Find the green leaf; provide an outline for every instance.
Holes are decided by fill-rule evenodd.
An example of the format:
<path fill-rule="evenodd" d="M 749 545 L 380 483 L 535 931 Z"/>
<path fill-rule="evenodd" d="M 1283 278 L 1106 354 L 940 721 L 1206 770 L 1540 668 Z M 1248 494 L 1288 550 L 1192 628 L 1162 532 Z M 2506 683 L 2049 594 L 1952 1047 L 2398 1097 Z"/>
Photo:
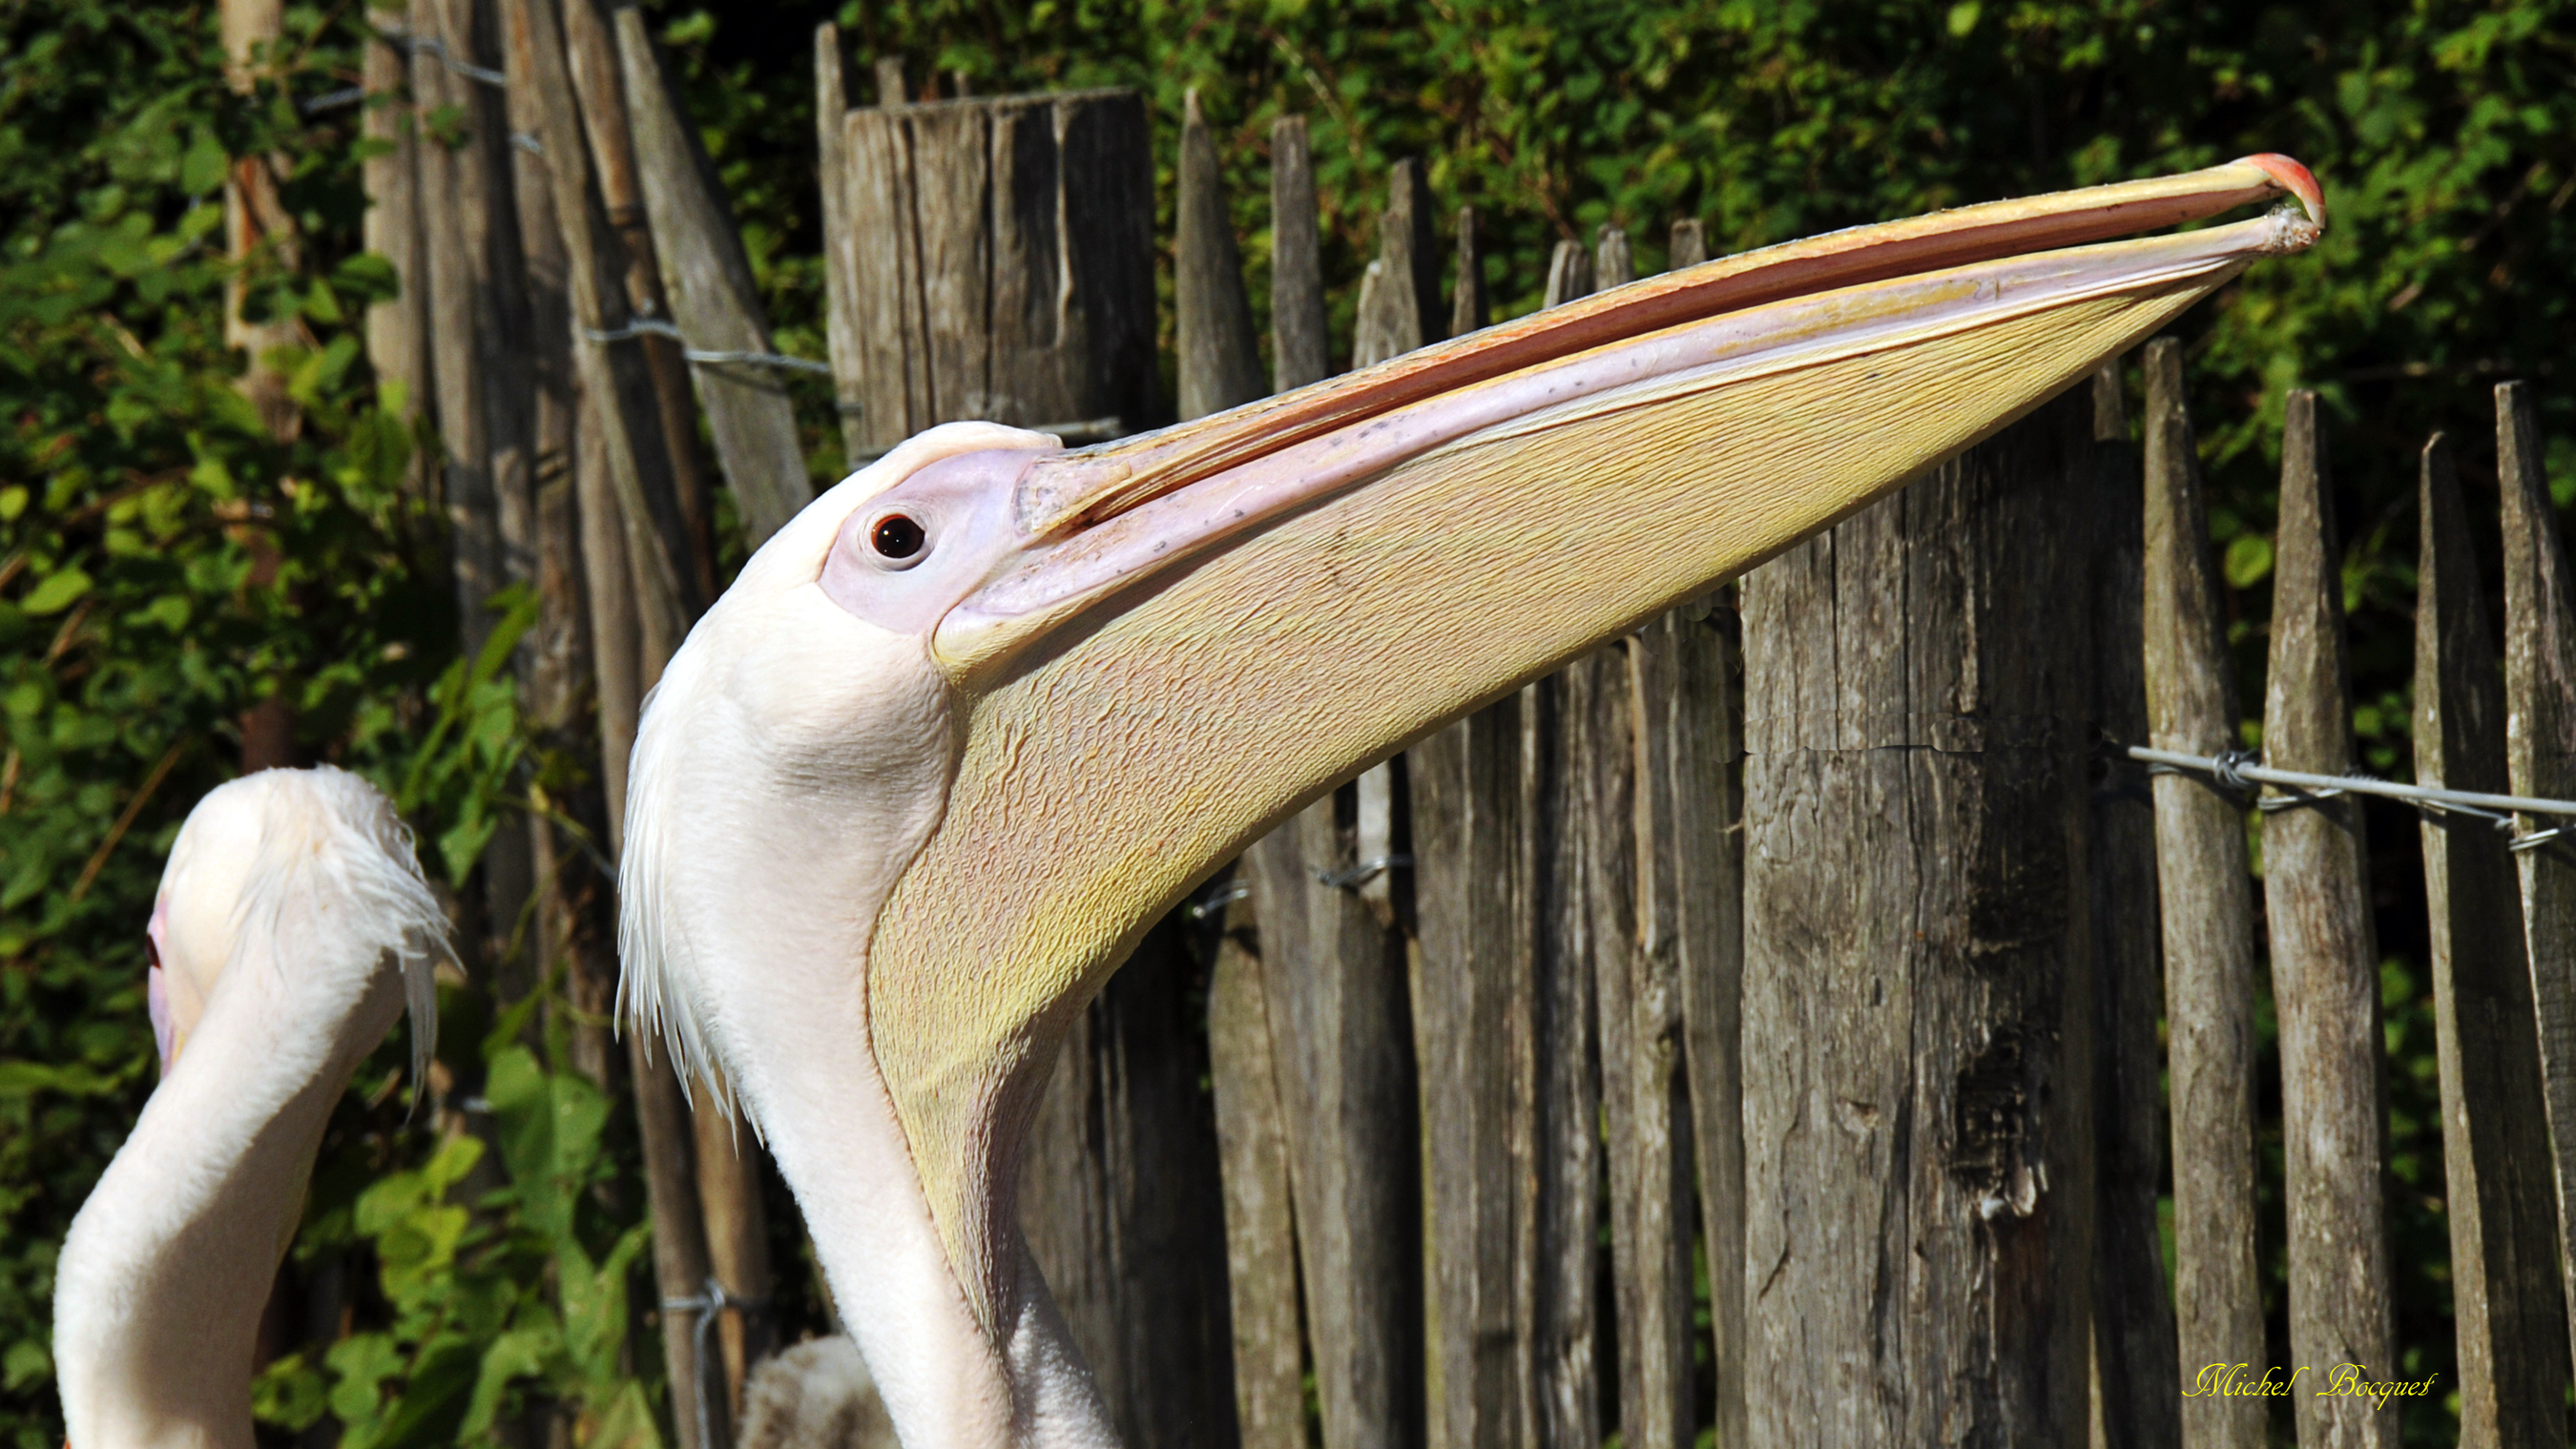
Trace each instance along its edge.
<path fill-rule="evenodd" d="M 1950 7 L 1947 16 L 1947 31 L 1954 38 L 1964 38 L 1974 31 L 1980 19 L 1981 7 L 1977 0 L 1962 0 Z"/>
<path fill-rule="evenodd" d="M 41 617 L 61 611 L 90 591 L 92 584 L 91 576 L 77 568 L 66 568 L 47 577 L 25 596 L 18 606 L 27 614 Z"/>
<path fill-rule="evenodd" d="M 2250 587 L 2270 575 L 2274 560 L 2274 549 L 2271 539 L 2251 533 L 2240 535 L 2228 544 L 2222 571 L 2231 585 L 2240 589 Z"/>
<path fill-rule="evenodd" d="M 196 131 L 191 144 L 182 159 L 180 170 L 180 190 L 190 196 L 204 196 L 214 191 L 222 184 L 228 163 L 228 157 L 210 129 L 200 127 Z"/>

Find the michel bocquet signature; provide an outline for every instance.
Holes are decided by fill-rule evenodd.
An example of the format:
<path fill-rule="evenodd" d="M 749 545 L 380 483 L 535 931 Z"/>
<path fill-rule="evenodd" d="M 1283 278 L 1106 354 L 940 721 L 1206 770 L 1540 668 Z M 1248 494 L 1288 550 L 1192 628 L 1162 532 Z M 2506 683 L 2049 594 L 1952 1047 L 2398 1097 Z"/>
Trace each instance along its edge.
<path fill-rule="evenodd" d="M 2369 1398 L 2377 1409 L 2384 1409 L 2391 1398 L 2423 1397 L 2429 1393 L 2438 1375 L 2429 1375 L 2421 1382 L 2373 1380 L 2364 1365 L 2348 1363 L 2336 1365 L 2317 1380 L 2318 1386 L 2300 1389 L 2301 1379 L 2311 1368 L 2305 1365 L 2286 1372 L 2278 1366 L 2268 1367 L 2259 1378 L 2252 1375 L 2250 1363 L 2211 1363 L 2198 1371 L 2191 1386 L 2182 1391 L 2184 1397 L 2284 1397 L 2303 1391 L 2319 1397 Z"/>

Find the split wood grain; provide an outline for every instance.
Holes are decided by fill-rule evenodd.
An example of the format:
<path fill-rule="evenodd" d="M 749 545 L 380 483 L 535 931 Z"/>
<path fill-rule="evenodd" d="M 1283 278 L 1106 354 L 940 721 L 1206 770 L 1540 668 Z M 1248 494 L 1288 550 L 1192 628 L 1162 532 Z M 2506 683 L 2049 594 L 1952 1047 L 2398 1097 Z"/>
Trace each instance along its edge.
<path fill-rule="evenodd" d="M 616 11 L 615 24 L 630 127 L 668 312 L 690 348 L 704 351 L 770 353 L 775 351 L 752 270 L 721 182 L 650 39 L 642 11 L 629 6 Z M 811 500 L 813 494 L 782 373 L 755 363 L 692 363 L 690 373 L 725 478 L 735 495 L 746 547 L 755 550 Z"/>
<path fill-rule="evenodd" d="M 1363 812 L 1361 785 L 1345 784 L 1254 844 L 1239 863 L 1260 920 L 1260 949 L 1274 1068 L 1286 1129 L 1308 1345 L 1325 1449 L 1363 1449 L 1410 1444 L 1422 1438 L 1424 1336 L 1422 1170 L 1407 951 L 1403 935 L 1360 891 L 1321 880 L 1360 862 L 1363 813 L 1375 815 L 1371 833 L 1392 844 L 1393 782 L 1382 776 L 1375 811 Z M 1302 118 L 1287 118 L 1274 128 L 1274 355 L 1282 388 L 1320 381 L 1326 370 L 1318 231 Z"/>
<path fill-rule="evenodd" d="M 2384 1195 L 2387 1147 L 2377 952 L 2366 882 L 2367 854 L 2357 797 L 2306 800 L 2263 816 L 2264 890 L 2282 1065 L 2292 1361 L 2322 1376 L 2343 1363 L 2394 1374 L 2393 1294 Z M 2352 768 L 2349 691 L 2333 514 L 2314 393 L 2293 389 L 2287 401 L 2264 728 L 2264 761 L 2273 768 L 2336 775 Z M 2293 1395 L 2301 1443 L 2395 1446 L 2401 1417 L 2363 1398 Z"/>
<path fill-rule="evenodd" d="M 1442 339 L 1444 315 L 1439 307 L 1437 253 L 1432 204 L 1420 159 L 1409 157 L 1396 161 L 1390 171 L 1388 204 L 1379 217 L 1379 252 L 1370 270 L 1375 284 L 1365 287 L 1355 319 L 1353 369 L 1365 368 Z"/>
<path fill-rule="evenodd" d="M 2566 553 L 2556 523 L 2528 384 L 2513 381 L 2495 388 L 2497 452 L 2504 555 L 2507 773 L 2514 793 L 2557 799 L 2576 797 L 2576 625 Z M 2576 1321 L 2576 861 L 2563 842 L 2516 854 L 2528 964 L 2533 989 L 2547 1125 L 2557 1194 L 2562 1288 Z M 2522 817 L 2524 831 L 2552 829 L 2568 822 Z"/>
<path fill-rule="evenodd" d="M 863 323 L 859 306 L 847 196 L 846 115 L 850 108 L 839 30 L 832 21 L 819 23 L 815 33 L 817 165 L 826 289 L 826 335 L 845 459 L 854 460 L 866 447 L 859 417 L 865 391 L 860 333 Z"/>
<path fill-rule="evenodd" d="M 430 266 L 433 370 L 438 380 L 437 422 L 445 461 L 444 499 L 449 526 L 451 576 L 463 653 L 478 656 L 497 621 L 490 601 L 502 588 L 529 580 L 532 492 L 531 321 L 504 92 L 435 65 L 415 71 L 462 120 L 462 144 L 429 147 L 435 206 L 427 233 Z M 506 830 L 493 835 L 478 866 L 481 891 L 467 959 L 495 966 L 510 956 L 510 939 L 534 884 L 526 833 Z M 498 71 L 506 64 L 506 41 L 498 6 L 490 0 L 430 0 L 426 16 L 450 56 Z"/>
<path fill-rule="evenodd" d="M 2254 966 L 2252 882 L 2242 802 L 2197 775 L 2153 775 L 2160 922 L 2168 1026 L 2176 1248 L 2175 1309 L 2181 1372 L 2266 1363 L 2256 1221 Z M 2186 408 L 2179 341 L 2158 337 L 2145 350 L 2143 628 L 2151 745 L 2216 758 L 2237 748 L 2240 715 L 2224 641 L 2224 613 L 2192 425 Z M 2197 1394 L 2181 1401 L 2182 1442 L 2192 1449 L 2261 1449 L 2268 1441 L 2265 1406 L 2260 1398 Z"/>
<path fill-rule="evenodd" d="M 2565 1443 L 2570 1360 L 2564 1302 L 2557 1274 L 2556 1202 L 2546 1122 L 2536 1023 L 2515 868 L 2504 837 L 2484 818 L 2425 814 L 2421 828 L 2430 931 L 2463 1444 L 2533 1446 Z M 2435 434 L 2420 460 L 2414 733 L 2416 783 L 2483 793 L 2507 793 L 2503 680 L 2488 623 L 2448 438 Z"/>
<path fill-rule="evenodd" d="M 1606 1255 L 1601 1241 L 1606 1183 L 1595 949 L 1585 870 L 1595 833 L 1585 828 L 1589 772 L 1582 754 L 1588 739 L 1572 670 L 1538 680 L 1521 691 L 1523 870 L 1533 919 L 1530 980 L 1536 1082 L 1533 1132 L 1538 1194 L 1523 1268 L 1538 1418 L 1529 1439 L 1539 1446 L 1589 1446 L 1602 1432 L 1602 1339 L 1609 1326 L 1597 1294 Z M 1590 258 L 1577 244 L 1560 242 L 1544 305 L 1560 305 L 1591 290 Z"/>
<path fill-rule="evenodd" d="M 558 225 L 563 231 L 579 381 L 601 424 L 595 431 L 618 504 L 635 604 L 637 688 L 648 691 L 712 594 L 705 589 L 662 407 L 664 396 L 652 373 L 649 351 L 598 340 L 596 334 L 623 329 L 633 318 L 629 287 L 633 266 L 624 235 L 613 226 L 591 138 L 612 132 L 587 114 L 604 93 L 618 95 L 614 135 L 623 136 L 623 103 L 613 71 L 577 88 L 564 11 L 555 0 L 511 0 L 531 37 L 526 50 Z M 570 13 L 583 14 L 589 0 L 571 0 Z M 612 772 L 622 780 L 623 761 Z"/>
<path fill-rule="evenodd" d="M 1473 207 L 1460 207 L 1455 216 L 1456 255 L 1448 336 L 1461 336 L 1490 325 L 1489 304 L 1476 232 L 1475 215 Z"/>
<path fill-rule="evenodd" d="M 1124 1443 L 1166 1449 L 1230 1443 L 1236 1435 L 1221 1164 L 1214 1104 L 1200 1086 L 1211 1065 L 1187 1007 L 1201 968 L 1188 948 L 1188 919 L 1177 914 L 1155 927 L 1076 1021 L 1040 1100 L 1021 1175 L 1021 1223 L 1077 1346 L 1084 1352 Z M 991 358 L 1006 355 L 1019 336 L 1007 320 L 951 315 L 944 326 L 979 330 L 934 340 L 960 356 L 982 344 Z M 981 111 L 936 107 L 950 122 L 993 125 L 998 136 L 1053 122 L 1054 110 L 1042 100 Z M 1014 296 L 1055 261 L 1012 254 L 1019 259 L 987 273 L 993 293 Z M 1083 394 L 1094 358 L 1055 354 L 1054 365 L 1068 374 L 1046 383 L 1060 397 Z M 1132 320 L 1100 314 L 1091 326 L 1131 327 Z M 1090 184 L 1087 172 L 1061 180 L 1074 189 Z M 926 190 L 946 186 L 923 171 Z M 1212 266 L 1201 275 L 1222 282 Z"/>
<path fill-rule="evenodd" d="M 1538 1197 L 1535 1007 L 1535 903 L 1524 868 L 1526 817 L 1520 694 L 1459 721 L 1416 745 L 1407 755 L 1415 866 L 1414 1030 L 1419 1069 L 1425 1182 L 1429 1442 L 1449 1449 L 1531 1444 L 1535 1418 L 1533 1337 L 1521 1286 Z"/>
<path fill-rule="evenodd" d="M 510 160 L 528 294 L 532 491 L 524 580 L 533 586 L 538 611 L 517 657 L 529 725 L 570 759 L 586 755 L 591 666 L 572 463 L 579 409 L 569 316 L 564 245 L 542 156 L 513 145 Z M 504 1000 L 521 1000 L 560 963 L 565 967 L 562 1021 L 575 1069 L 597 1085 L 608 1085 L 611 1039 L 606 1023 L 613 1006 L 617 966 L 596 875 L 576 836 L 545 814 L 531 812 L 524 823 L 538 904 L 531 917 L 527 951 L 499 963 Z M 594 782 L 550 789 L 556 809 L 596 841 L 605 819 Z M 538 122 L 536 97 L 514 86 L 506 94 L 511 133 L 534 135 Z M 525 27 L 505 15 L 510 74 L 525 74 Z M 544 1024 L 530 1020 L 527 1042 L 538 1045 Z"/>
<path fill-rule="evenodd" d="M 669 313 L 634 149 L 618 46 L 609 14 L 611 0 L 568 0 L 561 11 L 571 78 L 591 147 L 590 162 L 621 257 L 627 308 L 637 317 L 667 319 Z M 690 371 L 679 340 L 647 333 L 623 344 L 641 356 L 654 396 L 673 493 L 687 543 L 678 560 L 693 571 L 689 586 L 693 596 L 709 600 L 715 596 L 712 485 L 700 448 Z"/>
<path fill-rule="evenodd" d="M 372 32 L 363 57 L 362 80 L 371 98 L 364 112 L 364 134 L 381 148 L 362 162 L 362 183 L 369 203 L 361 234 L 365 249 L 387 259 L 395 276 L 395 296 L 369 305 L 365 322 L 368 356 L 382 393 L 398 385 L 402 402 L 393 409 L 408 428 L 430 403 L 433 384 L 429 355 L 428 288 L 419 187 L 418 115 L 412 103 L 412 60 L 408 47 Z M 404 491 L 419 501 L 437 503 L 425 450 L 416 450 L 405 471 Z"/>
<path fill-rule="evenodd" d="M 1166 414 L 1155 357 L 1151 167 L 1143 103 L 1130 91 L 1092 91 L 861 109 L 846 116 L 847 199 L 864 344 L 862 424 L 870 448 L 886 448 L 937 422 L 973 417 L 1026 426 L 1115 416 L 1129 432 L 1159 424 Z"/>
<path fill-rule="evenodd" d="M 1742 1446 L 1749 1443 L 1745 1392 L 1744 1163 L 1741 1018 L 1743 885 L 1741 795 L 1736 776 L 1743 734 L 1739 673 L 1732 636 L 1720 621 L 1734 612 L 1722 594 L 1668 614 L 1660 627 L 1668 633 L 1673 664 L 1669 734 L 1670 860 L 1689 1084 L 1693 1163 L 1697 1174 L 1702 1249 L 1710 1286 L 1712 1420 L 1718 1446 Z M 1669 266 L 1677 270 L 1707 261 L 1704 227 L 1694 218 L 1674 223 L 1667 251 Z"/>
<path fill-rule="evenodd" d="M 1674 640 L 1668 618 L 1568 669 L 1571 758 L 1581 772 L 1581 855 L 1597 1003 L 1619 1378 L 1622 1442 L 1644 1446 L 1687 1446 L 1694 1438 L 1691 1334 L 1694 1195 L 1674 882 L 1677 845 L 1670 734 L 1693 723 L 1676 717 Z M 1634 254 L 1626 231 L 1606 224 L 1596 234 L 1593 279 L 1605 289 L 1634 280 Z"/>
<path fill-rule="evenodd" d="M 1224 1209 L 1213 1107 L 1201 1086 L 1210 1066 L 1190 1003 L 1197 969 L 1177 913 L 1155 927 L 1069 1030 L 1033 1121 L 1021 1169 L 1021 1224 L 1076 1346 L 1084 1356 L 1123 1444 L 1142 1449 L 1229 1449 L 1237 1440 L 1227 1303 Z"/>
<path fill-rule="evenodd" d="M 1210 971 L 1207 1045 L 1226 1224 L 1225 1250 L 1237 1420 L 1243 1444 L 1268 1449 L 1301 1449 L 1305 1445 L 1304 1338 L 1300 1317 L 1289 1137 L 1276 1072 L 1261 950 L 1252 907 L 1239 901 L 1216 915 Z M 1220 172 L 1192 93 L 1185 129 L 1176 266 L 1184 300 L 1177 322 L 1184 418 L 1257 396 L 1264 387 Z M 1231 868 L 1218 876 L 1230 888 L 1242 878 Z M 1314 242 L 1309 187 L 1306 240 Z M 1274 307 L 1286 287 L 1274 287 Z M 1284 253 L 1277 266 L 1294 265 Z"/>
<path fill-rule="evenodd" d="M 2158 1207 L 2166 1131 L 2157 1025 L 2164 1006 L 2152 799 L 2142 766 L 2113 758 L 2092 797 L 2092 919 L 2097 978 L 2096 1133 L 2099 1155 L 2094 1386 L 2095 1442 L 2116 1449 L 2162 1449 L 2180 1442 L 2180 1386 L 2173 1307 L 2162 1257 Z M 2130 440 L 2119 362 L 2106 363 L 2093 377 L 2093 469 L 2088 483 L 2100 529 L 2092 589 L 2097 726 L 2106 739 L 2123 744 L 2145 740 L 2149 727 L 2143 668 L 2143 504 L 2139 453 Z"/>
<path fill-rule="evenodd" d="M 1678 927 L 1679 806 L 1700 815 L 1706 802 L 1675 797 L 1672 733 L 1695 723 L 1678 715 L 1675 617 L 1667 614 L 1624 642 L 1572 666 L 1590 746 L 1576 755 L 1588 765 L 1581 798 L 1590 839 L 1582 852 L 1598 1001 L 1623 1444 L 1681 1449 L 1695 1441 L 1692 1365 L 1692 1247 L 1696 1224 Z"/>
<path fill-rule="evenodd" d="M 1751 1443 L 2074 1443 L 2084 1438 L 2093 1274 L 2092 987 L 2088 845 L 2092 691 L 2089 630 L 2063 626 L 2069 599 L 2083 599 L 2094 550 L 2080 480 L 2092 449 L 2089 399 L 2064 398 L 1746 577 L 1745 941 L 1744 1061 Z"/>
<path fill-rule="evenodd" d="M 1293 115 L 1278 118 L 1272 129 L 1272 332 L 1275 391 L 1284 392 L 1322 380 L 1329 372 L 1325 299 L 1321 277 L 1317 209 L 1306 117 Z"/>
<path fill-rule="evenodd" d="M 1356 789 L 1346 784 L 1255 845 L 1244 857 L 1259 921 L 1275 1072 L 1286 1120 L 1311 1362 L 1321 1409 L 1323 1449 L 1391 1449 L 1420 1438 L 1419 1150 L 1405 952 L 1401 941 L 1354 892 L 1317 878 L 1355 865 Z"/>
<path fill-rule="evenodd" d="M 1224 193 L 1216 147 L 1194 89 L 1187 94 L 1180 149 L 1175 254 L 1176 333 L 1179 413 L 1186 420 L 1255 400 L 1266 392 L 1240 257 Z"/>
<path fill-rule="evenodd" d="M 584 506 L 584 561 L 600 678 L 599 702 L 608 835 L 613 850 L 622 843 L 626 750 L 633 740 L 640 701 L 704 604 L 673 482 L 654 384 L 640 355 L 619 356 L 584 333 L 607 330 L 628 320 L 622 256 L 594 175 L 587 128 L 577 105 L 559 0 L 509 0 L 511 74 L 536 103 L 537 132 L 564 246 L 565 278 L 576 335 L 574 357 L 582 398 L 580 447 L 599 456 L 576 461 L 575 483 Z M 653 1217 L 655 1289 L 664 1299 L 698 1296 L 710 1271 L 689 1110 L 670 1059 L 644 1032 L 627 1033 L 627 1066 L 644 1158 L 648 1209 Z M 683 1313 L 660 1314 L 667 1377 L 674 1385 L 700 1385 L 709 1369 L 698 1357 L 694 1323 Z M 694 1413 L 673 1416 L 679 1449 L 720 1449 L 701 1442 Z"/>
<path fill-rule="evenodd" d="M 1299 1308 L 1288 1131 L 1281 1105 L 1256 919 L 1249 906 L 1238 901 L 1222 919 L 1208 990 L 1208 1050 L 1223 1182 L 1236 1415 L 1243 1449 L 1304 1449 L 1307 1444 L 1303 1382 L 1304 1343 Z"/>

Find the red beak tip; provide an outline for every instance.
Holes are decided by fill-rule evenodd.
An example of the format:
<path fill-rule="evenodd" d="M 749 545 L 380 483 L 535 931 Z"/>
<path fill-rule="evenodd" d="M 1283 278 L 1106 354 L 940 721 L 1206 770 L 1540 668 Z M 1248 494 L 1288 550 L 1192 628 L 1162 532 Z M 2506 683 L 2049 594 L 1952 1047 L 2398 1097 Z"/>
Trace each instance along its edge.
<path fill-rule="evenodd" d="M 2287 191 L 2299 199 L 2314 224 L 2322 229 L 2326 219 L 2326 210 L 2320 185 L 2305 166 L 2289 156 L 2276 153 L 2261 153 L 2240 158 L 2238 163 L 2255 167 L 2270 176 Z"/>

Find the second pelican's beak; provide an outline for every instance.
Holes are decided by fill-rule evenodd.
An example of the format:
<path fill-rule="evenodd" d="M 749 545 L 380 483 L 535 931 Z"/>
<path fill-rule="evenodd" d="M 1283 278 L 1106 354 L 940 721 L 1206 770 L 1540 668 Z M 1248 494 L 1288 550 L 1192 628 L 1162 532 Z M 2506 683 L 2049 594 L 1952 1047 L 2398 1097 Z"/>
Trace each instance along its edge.
<path fill-rule="evenodd" d="M 2300 250 L 2318 236 L 2324 209 L 2313 179 L 2286 157 L 2257 157 L 2189 175 L 1979 207 L 1780 246 L 1634 284 L 1317 386 L 1117 444 L 1036 458 L 1018 478 L 1009 523 L 1026 542 L 931 631 L 932 655 L 958 688 L 964 734 L 944 819 L 877 919 L 868 982 L 880 1066 L 912 1142 L 952 1145 L 918 1165 L 969 1293 L 996 1272 L 968 1182 L 1004 1183 L 1053 1043 L 1150 924 L 1214 868 L 1341 779 L 1839 520 L 2023 415 L 2266 255 Z M 2236 224 L 2127 242 L 2108 239 L 2207 218 L 2287 194 L 2296 202 Z"/>

